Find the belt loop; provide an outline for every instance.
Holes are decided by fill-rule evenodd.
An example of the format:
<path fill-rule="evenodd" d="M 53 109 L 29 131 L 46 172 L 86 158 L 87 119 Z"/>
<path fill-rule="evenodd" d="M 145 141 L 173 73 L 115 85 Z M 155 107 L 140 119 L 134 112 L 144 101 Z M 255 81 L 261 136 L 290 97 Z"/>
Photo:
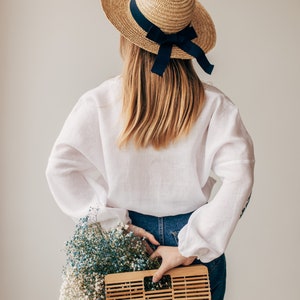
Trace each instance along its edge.
<path fill-rule="evenodd" d="M 162 217 L 158 217 L 158 226 L 159 242 L 163 245 L 164 243 L 164 218 Z"/>

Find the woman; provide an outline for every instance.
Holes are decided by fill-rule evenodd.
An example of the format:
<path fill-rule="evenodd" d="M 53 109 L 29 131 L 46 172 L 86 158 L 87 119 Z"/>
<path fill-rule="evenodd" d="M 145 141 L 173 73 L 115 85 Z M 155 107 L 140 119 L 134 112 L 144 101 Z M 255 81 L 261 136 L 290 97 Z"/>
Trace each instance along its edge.
<path fill-rule="evenodd" d="M 213 67 L 204 55 L 215 45 L 215 30 L 212 20 L 204 8 L 195 0 L 168 1 L 164 0 L 102 0 L 102 6 L 108 18 L 121 34 L 121 53 L 124 60 L 123 75 L 106 81 L 96 88 L 83 95 L 69 116 L 54 146 L 48 163 L 47 176 L 50 188 L 60 208 L 74 220 L 87 215 L 91 207 L 97 208 L 97 219 L 106 230 L 120 223 L 130 224 L 130 228 L 136 235 L 146 237 L 156 248 L 151 257 L 162 257 L 162 264 L 152 280 L 157 282 L 166 271 L 176 266 L 202 262 L 208 266 L 213 300 L 224 299 L 226 276 L 226 266 L 224 252 L 236 225 L 247 204 L 252 189 L 254 160 L 252 142 L 241 120 L 237 107 L 218 89 L 202 83 L 193 68 L 191 60 L 194 56 L 205 72 L 211 73 Z M 209 197 L 215 182 L 211 175 L 212 171 L 221 179 L 222 185 L 214 197 Z"/>

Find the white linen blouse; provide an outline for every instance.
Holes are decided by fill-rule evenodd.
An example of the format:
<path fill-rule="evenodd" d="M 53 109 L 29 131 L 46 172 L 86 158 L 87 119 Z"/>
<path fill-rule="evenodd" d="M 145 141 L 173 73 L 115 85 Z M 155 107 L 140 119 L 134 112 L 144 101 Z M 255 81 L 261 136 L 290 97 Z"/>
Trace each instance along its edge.
<path fill-rule="evenodd" d="M 121 117 L 122 103 L 121 92 L 123 79 L 119 76 L 108 80 L 82 96 L 68 117 L 55 143 L 49 158 L 46 174 L 51 192 L 62 211 L 76 220 L 88 214 L 90 208 L 97 208 L 97 220 L 101 222 L 103 228 L 108 229 L 122 223 L 129 224 L 128 210 L 159 217 L 193 212 L 188 223 L 179 233 L 179 251 L 184 256 L 196 256 L 203 262 L 209 262 L 223 253 L 251 193 L 253 181 L 254 155 L 252 141 L 242 122 L 237 108 L 224 94 L 214 87 L 205 84 L 205 104 L 202 112 L 189 134 L 165 149 L 158 151 L 151 147 L 144 149 L 137 149 L 131 144 L 121 149 L 116 145 L 122 126 Z M 215 182 L 211 175 L 213 171 L 220 179 L 222 184 L 215 196 L 210 199 L 210 195 Z"/>

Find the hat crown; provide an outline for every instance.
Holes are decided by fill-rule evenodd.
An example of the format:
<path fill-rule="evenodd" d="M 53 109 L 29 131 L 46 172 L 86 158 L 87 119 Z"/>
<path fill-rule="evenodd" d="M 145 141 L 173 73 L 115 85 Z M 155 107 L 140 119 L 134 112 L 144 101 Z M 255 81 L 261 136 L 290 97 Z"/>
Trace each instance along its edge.
<path fill-rule="evenodd" d="M 136 0 L 136 3 L 139 9 L 146 18 L 151 22 L 161 29 L 164 33 L 174 33 L 180 31 L 191 23 L 193 13 L 195 6 L 195 0 L 172 0 L 174 1 L 166 0 Z"/>

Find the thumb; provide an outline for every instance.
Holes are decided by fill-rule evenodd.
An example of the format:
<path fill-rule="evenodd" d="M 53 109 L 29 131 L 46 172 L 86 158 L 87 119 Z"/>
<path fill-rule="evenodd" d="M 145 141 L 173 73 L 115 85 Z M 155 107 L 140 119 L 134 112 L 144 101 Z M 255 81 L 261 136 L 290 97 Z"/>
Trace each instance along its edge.
<path fill-rule="evenodd" d="M 154 283 L 159 281 L 163 276 L 169 269 L 166 264 L 165 264 L 163 260 L 162 263 L 158 270 L 156 272 L 153 276 L 153 279 L 152 280 Z"/>

